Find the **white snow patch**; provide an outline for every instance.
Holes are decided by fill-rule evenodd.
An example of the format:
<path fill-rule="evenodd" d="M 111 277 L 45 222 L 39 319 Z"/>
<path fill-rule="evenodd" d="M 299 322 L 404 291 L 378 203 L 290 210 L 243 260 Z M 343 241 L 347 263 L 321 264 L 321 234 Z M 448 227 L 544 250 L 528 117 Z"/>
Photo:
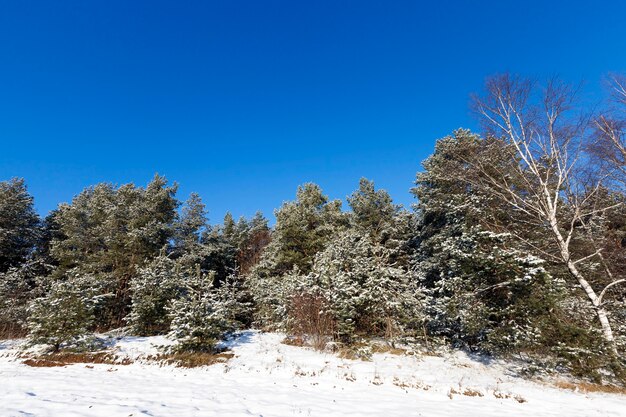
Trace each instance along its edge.
<path fill-rule="evenodd" d="M 502 363 L 483 363 L 458 352 L 442 357 L 418 357 L 376 354 L 371 362 L 355 361 L 280 343 L 285 335 L 249 331 L 226 343 L 236 355 L 229 362 L 195 369 L 186 369 L 137 362 L 128 366 L 90 365 L 79 364 L 56 368 L 35 368 L 24 365 L 15 356 L 15 343 L 1 342 L 0 351 L 0 416 L 242 416 L 434 416 L 569 416 L 623 416 L 626 409 L 626 397 L 621 395 L 575 393 L 524 380 L 508 374 Z M 138 359 L 157 353 L 158 346 L 171 343 L 163 337 L 146 338 L 124 337 L 114 344 L 118 355 Z M 483 397 L 449 393 L 451 389 L 461 392 L 467 389 L 482 393 Z M 521 403 L 512 398 L 496 398 L 493 392 L 523 398 L 526 402 Z"/>

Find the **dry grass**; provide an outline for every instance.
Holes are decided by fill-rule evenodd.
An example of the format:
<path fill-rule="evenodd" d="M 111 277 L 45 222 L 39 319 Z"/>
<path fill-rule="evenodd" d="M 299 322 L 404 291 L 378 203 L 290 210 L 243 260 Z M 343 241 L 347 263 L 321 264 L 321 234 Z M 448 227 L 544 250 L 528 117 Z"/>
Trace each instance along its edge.
<path fill-rule="evenodd" d="M 93 364 L 127 365 L 133 362 L 128 358 L 119 359 L 108 352 L 83 353 L 67 352 L 57 352 L 23 360 L 23 363 L 29 366 L 36 367 L 57 367 L 80 363 Z"/>
<path fill-rule="evenodd" d="M 224 352 L 220 353 L 198 352 L 182 352 L 178 353 L 162 354 L 150 358 L 153 360 L 160 363 L 185 368 L 194 368 L 204 366 L 209 366 L 218 363 L 225 363 L 235 355 L 232 353 Z"/>
<path fill-rule="evenodd" d="M 495 390 L 493 393 L 494 397 L 500 399 L 508 399 L 512 398 L 512 394 L 503 392 L 498 390 Z"/>
<path fill-rule="evenodd" d="M 448 391 L 447 396 L 452 400 L 454 395 L 462 395 L 472 397 L 482 397 L 484 396 L 483 392 L 478 389 L 469 387 L 462 388 L 460 384 L 458 390 L 453 387 L 451 387 Z"/>
<path fill-rule="evenodd" d="M 528 401 L 525 398 L 518 394 L 515 394 L 513 398 L 519 403 L 524 403 Z"/>
<path fill-rule="evenodd" d="M 447 395 L 450 399 L 453 399 L 453 395 L 458 394 L 460 394 L 459 390 L 458 392 L 454 387 L 451 387 L 448 392 Z"/>
<path fill-rule="evenodd" d="M 386 353 L 394 355 L 398 355 L 400 356 L 407 355 L 407 350 L 405 349 L 389 346 L 391 345 L 376 345 L 372 347 L 372 353 L 382 353 L 380 354 Z"/>
<path fill-rule="evenodd" d="M 626 395 L 626 387 L 622 387 L 615 385 L 606 385 L 598 384 L 587 382 L 576 382 L 576 383 L 565 381 L 557 381 L 554 385 L 559 388 L 564 389 L 586 393 L 592 393 L 596 392 Z"/>
<path fill-rule="evenodd" d="M 128 358 L 119 358 L 113 355 L 109 352 L 82 353 L 68 352 L 58 352 L 39 356 L 25 358 L 23 364 L 34 367 L 60 367 L 75 364 L 89 364 L 128 365 L 132 363 L 132 360 Z M 218 353 L 198 352 L 181 352 L 155 355 L 147 357 L 147 360 L 161 364 L 187 368 L 192 368 L 226 362 L 235 355 L 227 352 Z"/>
<path fill-rule="evenodd" d="M 480 390 L 471 388 L 465 388 L 462 393 L 463 395 L 473 397 L 483 397 L 484 395 Z"/>
<path fill-rule="evenodd" d="M 370 361 L 371 359 L 362 353 L 357 349 L 353 347 L 342 347 L 337 349 L 335 353 L 339 358 L 344 359 L 353 360 Z"/>
<path fill-rule="evenodd" d="M 288 336 L 283 339 L 281 343 L 287 345 L 292 346 L 301 347 L 305 345 L 305 341 L 302 337 L 298 336 Z"/>
<path fill-rule="evenodd" d="M 356 360 L 360 359 L 356 352 L 352 349 L 346 348 L 339 348 L 336 352 L 337 356 L 342 359 Z"/>
<path fill-rule="evenodd" d="M 403 389 L 408 392 L 407 390 L 408 388 L 419 389 L 427 391 L 431 388 L 431 386 L 423 382 L 419 381 L 408 381 L 402 380 L 398 377 L 394 377 L 392 384 L 396 386 Z"/>
<path fill-rule="evenodd" d="M 15 339 L 25 337 L 28 333 L 27 329 L 17 325 L 4 323 L 0 323 L 0 340 Z"/>
<path fill-rule="evenodd" d="M 506 393 L 498 390 L 494 390 L 493 393 L 494 397 L 500 399 L 513 399 L 519 403 L 524 403 L 528 401 L 525 398 L 518 394 Z"/>

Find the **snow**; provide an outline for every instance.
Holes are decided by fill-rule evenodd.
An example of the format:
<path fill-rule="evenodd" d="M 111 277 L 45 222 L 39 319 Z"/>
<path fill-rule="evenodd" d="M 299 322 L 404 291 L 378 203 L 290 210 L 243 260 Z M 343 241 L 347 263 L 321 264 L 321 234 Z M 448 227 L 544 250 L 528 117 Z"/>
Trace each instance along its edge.
<path fill-rule="evenodd" d="M 227 344 L 236 355 L 228 362 L 200 368 L 188 369 L 150 364 L 145 359 L 158 351 L 158 346 L 170 343 L 163 337 L 150 338 L 124 337 L 113 346 L 117 354 L 135 359 L 132 365 L 93 365 L 77 364 L 64 367 L 36 368 L 24 365 L 16 355 L 16 343 L 2 342 L 0 346 L 0 416 L 317 416 L 508 416 L 625 416 L 626 396 L 607 394 L 585 394 L 554 388 L 548 385 L 521 379 L 513 375 L 504 362 L 485 363 L 457 351 L 443 356 L 403 356 L 388 354 L 375 354 L 371 361 L 350 360 L 300 347 L 281 344 L 285 335 L 247 331 Z M 450 389 L 461 391 L 468 389 L 481 392 L 483 396 L 450 395 Z M 495 398 L 494 391 L 499 392 L 512 398 Z M 513 396 L 526 400 L 519 403 Z"/>

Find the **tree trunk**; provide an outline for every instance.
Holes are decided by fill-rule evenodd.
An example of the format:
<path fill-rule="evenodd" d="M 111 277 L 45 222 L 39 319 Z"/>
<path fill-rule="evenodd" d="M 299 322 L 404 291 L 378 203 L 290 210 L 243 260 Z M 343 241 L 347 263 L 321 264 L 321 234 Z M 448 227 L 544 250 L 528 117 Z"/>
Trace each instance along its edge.
<path fill-rule="evenodd" d="M 617 350 L 611 325 L 606 311 L 601 305 L 601 298 L 598 296 L 589 283 L 578 269 L 572 260 L 569 252 L 568 241 L 565 241 L 558 227 L 555 216 L 550 216 L 550 221 L 551 227 L 559 245 L 562 258 L 566 264 L 569 272 L 578 282 L 580 286 L 584 291 L 594 307 L 602 329 L 603 338 L 610 346 L 613 353 L 617 354 Z"/>
<path fill-rule="evenodd" d="M 616 350 L 613 333 L 606 310 L 601 305 L 601 301 L 591 286 L 578 270 L 573 262 L 568 261 L 568 269 L 572 275 L 576 278 L 596 310 L 596 314 L 600 322 L 604 339 L 611 345 L 613 351 L 617 352 Z"/>

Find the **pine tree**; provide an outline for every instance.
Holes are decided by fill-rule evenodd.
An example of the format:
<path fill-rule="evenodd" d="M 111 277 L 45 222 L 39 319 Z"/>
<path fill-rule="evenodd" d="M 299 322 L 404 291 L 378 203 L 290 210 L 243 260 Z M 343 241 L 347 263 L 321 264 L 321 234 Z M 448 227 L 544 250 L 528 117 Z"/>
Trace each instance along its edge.
<path fill-rule="evenodd" d="M 67 273 L 67 279 L 50 282 L 50 287 L 45 296 L 34 299 L 29 308 L 30 315 L 29 320 L 29 338 L 32 343 L 50 345 L 55 352 L 64 347 L 71 347 L 81 343 L 94 327 L 94 313 L 98 300 L 94 290 L 93 277 L 80 274 L 77 270 L 72 270 Z"/>
<path fill-rule="evenodd" d="M 282 281 L 295 274 L 307 274 L 311 270 L 316 254 L 323 250 L 334 233 L 348 227 L 348 218 L 341 210 L 341 200 L 329 201 L 318 185 L 307 183 L 298 188 L 295 202 L 286 202 L 275 212 L 277 220 L 269 243 L 265 248 L 260 260 L 250 273 L 247 280 L 247 286 L 254 299 L 257 311 L 256 316 L 257 324 L 264 326 L 280 327 L 284 324 L 282 316 L 276 312 L 285 310 L 286 306 L 280 294 L 284 294 L 287 283 Z"/>
<path fill-rule="evenodd" d="M 352 217 L 356 227 L 366 231 L 376 240 L 380 238 L 383 231 L 388 230 L 401 208 L 394 204 L 389 194 L 384 190 L 376 190 L 373 182 L 361 177 L 359 184 L 359 188 L 347 199 L 353 213 Z"/>
<path fill-rule="evenodd" d="M 99 326 L 109 328 L 122 325 L 130 309 L 130 284 L 137 274 L 137 270 L 159 254 L 162 249 L 167 246 L 173 236 L 173 224 L 179 202 L 175 199 L 176 185 L 168 187 L 166 178 L 157 176 L 144 188 L 128 184 L 117 188 L 110 184 L 100 184 L 87 189 L 73 199 L 72 203 L 60 205 L 53 218 L 57 229 L 50 244 L 50 255 L 58 266 L 54 276 L 62 276 L 69 270 L 78 268 L 82 274 L 94 276 L 95 281 L 102 285 L 103 294 L 112 294 L 97 311 L 96 319 Z"/>
<path fill-rule="evenodd" d="M 298 187 L 296 201 L 284 203 L 275 213 L 277 220 L 272 237 L 272 241 L 266 249 L 263 268 L 268 269 L 268 273 L 279 275 L 291 271 L 296 265 L 304 274 L 309 272 L 316 254 L 323 249 L 334 232 L 347 226 L 347 218 L 341 211 L 341 200 L 330 201 L 316 184 L 308 183 Z"/>
<path fill-rule="evenodd" d="M 473 174 L 466 160 L 485 158 L 496 169 L 506 169 L 503 156 L 492 152 L 483 156 L 482 139 L 464 130 L 458 130 L 453 136 L 438 140 L 434 154 L 424 162 L 425 171 L 419 174 L 413 192 L 419 199 L 419 248 L 416 258 L 416 269 L 422 288 L 427 297 L 428 328 L 432 334 L 446 336 L 458 345 L 495 352 L 532 347 L 540 343 L 547 319 L 556 305 L 560 292 L 558 280 L 553 280 L 545 268 L 546 263 L 542 259 L 531 256 L 515 245 L 509 234 L 497 232 L 499 226 L 512 221 L 510 210 L 498 205 L 480 189 L 470 186 L 466 180 Z"/>
<path fill-rule="evenodd" d="M 271 240 L 271 233 L 268 225 L 268 221 L 261 212 L 257 212 L 251 220 L 238 228 L 245 231 L 241 233 L 243 235 L 238 245 L 237 264 L 239 273 L 245 275 L 259 262 L 263 252 Z"/>
<path fill-rule="evenodd" d="M 184 204 L 180 215 L 177 219 L 174 226 L 173 242 L 171 250 L 172 257 L 175 259 L 180 259 L 180 262 L 189 267 L 194 267 L 197 265 L 202 265 L 204 261 L 204 256 L 202 244 L 202 235 L 208 228 L 206 207 L 198 194 L 192 193 L 189 198 Z"/>
<path fill-rule="evenodd" d="M 299 279 L 296 292 L 313 294 L 321 297 L 335 322 L 338 339 L 345 343 L 351 343 L 357 335 L 371 336 L 378 335 L 393 340 L 421 327 L 420 308 L 420 298 L 414 277 L 409 271 L 396 267 L 390 260 L 389 250 L 371 240 L 370 236 L 351 231 L 339 234 L 331 241 L 325 250 L 318 254 L 311 273 Z"/>
<path fill-rule="evenodd" d="M 7 271 L 11 267 L 17 267 L 24 262 L 35 246 L 39 235 L 39 218 L 34 209 L 33 197 L 28 192 L 24 180 L 15 178 L 9 181 L 0 182 L 0 273 Z"/>
<path fill-rule="evenodd" d="M 0 273 L 0 338 L 21 336 L 27 331 L 28 310 L 28 306 L 33 299 L 41 296 L 44 289 L 42 283 L 43 277 L 49 274 L 50 266 L 45 264 L 39 260 L 33 260 L 25 263 L 18 267 L 13 267 L 4 273 Z"/>
<path fill-rule="evenodd" d="M 141 268 L 131 284 L 132 300 L 132 307 L 127 319 L 134 334 L 143 335 L 153 335 L 168 331 L 170 326 L 170 317 L 167 310 L 171 302 L 180 297 L 181 292 L 189 275 L 182 264 L 172 260 L 166 256 L 162 255 L 153 260 L 150 264 L 145 267 Z"/>
<path fill-rule="evenodd" d="M 213 286 L 214 276 L 201 274 L 187 281 L 181 297 L 173 301 L 169 309 L 171 320 L 171 328 L 169 337 L 177 341 L 175 349 L 179 351 L 210 352 L 214 351 L 218 342 L 223 338 L 226 333 L 237 328 L 236 316 L 242 306 L 237 301 L 237 297 L 233 292 L 233 288 L 227 282 L 218 288 Z"/>

